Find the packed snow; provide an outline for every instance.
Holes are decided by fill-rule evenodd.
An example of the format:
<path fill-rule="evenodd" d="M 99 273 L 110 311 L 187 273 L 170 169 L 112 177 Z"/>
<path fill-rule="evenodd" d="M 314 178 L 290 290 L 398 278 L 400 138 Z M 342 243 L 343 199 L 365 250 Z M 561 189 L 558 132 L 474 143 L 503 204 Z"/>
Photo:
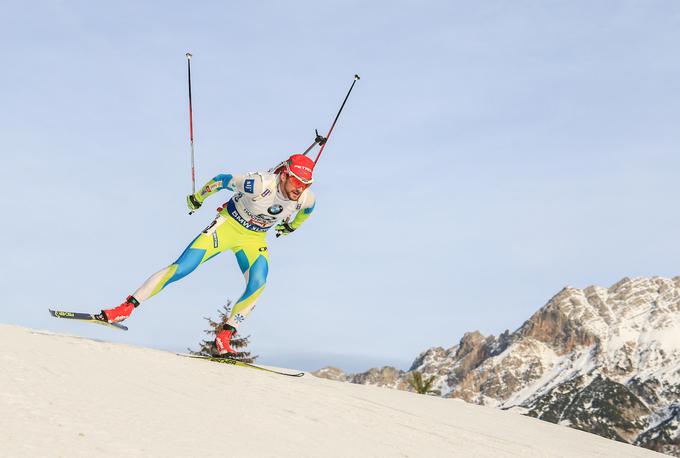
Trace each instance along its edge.
<path fill-rule="evenodd" d="M 293 378 L 184 357 L 167 352 L 99 341 L 0 324 L 0 455 L 15 457 L 53 456 L 76 457 L 110 456 L 217 457 L 319 457 L 373 456 L 430 457 L 472 456 L 479 457 L 651 457 L 660 454 L 513 413 L 453 400 L 389 389 L 336 382 L 312 377 Z"/>

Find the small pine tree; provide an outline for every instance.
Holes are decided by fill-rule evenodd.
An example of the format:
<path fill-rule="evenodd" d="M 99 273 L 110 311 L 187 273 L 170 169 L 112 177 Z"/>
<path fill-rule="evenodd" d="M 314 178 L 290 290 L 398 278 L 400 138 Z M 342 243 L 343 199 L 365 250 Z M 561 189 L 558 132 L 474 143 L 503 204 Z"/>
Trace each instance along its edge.
<path fill-rule="evenodd" d="M 435 376 L 433 375 L 424 381 L 422 375 L 419 371 L 413 371 L 407 381 L 414 391 L 420 394 L 426 394 L 441 395 L 441 392 L 438 390 L 433 390 L 432 387 L 434 382 Z"/>
<path fill-rule="evenodd" d="M 226 305 L 224 305 L 222 309 L 218 309 L 218 320 L 216 321 L 208 317 L 204 317 L 208 322 L 211 328 L 204 330 L 208 338 L 199 342 L 200 349 L 196 351 L 188 349 L 191 354 L 205 356 L 213 356 L 217 354 L 214 341 L 216 335 L 223 327 L 226 324 L 231 312 L 231 300 L 228 300 Z M 245 350 L 249 343 L 250 335 L 242 337 L 237 333 L 232 339 L 230 344 L 237 352 L 229 356 L 229 358 L 248 363 L 253 363 L 259 356 L 251 356 L 250 352 Z"/>

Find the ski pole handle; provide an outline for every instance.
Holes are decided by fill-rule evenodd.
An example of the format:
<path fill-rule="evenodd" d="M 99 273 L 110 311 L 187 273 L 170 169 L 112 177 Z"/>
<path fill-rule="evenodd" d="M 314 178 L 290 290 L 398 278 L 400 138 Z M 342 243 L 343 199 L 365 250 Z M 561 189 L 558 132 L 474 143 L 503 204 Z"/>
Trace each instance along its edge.
<path fill-rule="evenodd" d="M 306 156 L 312 148 L 314 148 L 317 144 L 322 145 L 324 145 L 327 139 L 319 134 L 317 129 L 315 129 L 315 134 L 316 134 L 314 142 L 305 150 L 302 154 Z"/>

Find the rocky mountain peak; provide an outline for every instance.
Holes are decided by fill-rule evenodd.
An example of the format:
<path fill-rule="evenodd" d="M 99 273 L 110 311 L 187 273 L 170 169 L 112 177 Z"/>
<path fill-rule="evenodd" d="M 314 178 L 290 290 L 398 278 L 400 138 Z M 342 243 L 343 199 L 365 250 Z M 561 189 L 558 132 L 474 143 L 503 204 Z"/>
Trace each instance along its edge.
<path fill-rule="evenodd" d="M 409 390 L 407 380 L 413 370 L 434 379 L 434 386 L 443 396 L 461 398 L 470 402 L 500 407 L 667 453 L 680 456 L 680 277 L 624 278 L 608 288 L 593 285 L 582 289 L 569 286 L 562 289 L 513 333 L 507 331 L 498 336 L 485 336 L 477 331 L 465 333 L 458 345 L 448 349 L 433 347 L 421 353 L 406 372 L 384 368 L 346 377 L 354 383 L 367 383 Z"/>
<path fill-rule="evenodd" d="M 485 337 L 478 331 L 474 331 L 472 332 L 466 332 L 460 341 L 456 354 L 456 358 L 462 358 L 468 355 L 473 352 L 478 352 L 480 348 L 485 341 Z"/>
<path fill-rule="evenodd" d="M 531 338 L 544 343 L 550 347 L 558 354 L 566 354 L 571 352 L 577 347 L 587 347 L 595 344 L 598 340 L 597 333 L 593 332 L 588 326 L 584 326 L 583 319 L 596 319 L 592 313 L 585 314 L 581 313 L 587 301 L 583 291 L 573 288 L 565 288 L 556 295 L 542 308 L 531 317 L 516 333 L 518 339 Z"/>

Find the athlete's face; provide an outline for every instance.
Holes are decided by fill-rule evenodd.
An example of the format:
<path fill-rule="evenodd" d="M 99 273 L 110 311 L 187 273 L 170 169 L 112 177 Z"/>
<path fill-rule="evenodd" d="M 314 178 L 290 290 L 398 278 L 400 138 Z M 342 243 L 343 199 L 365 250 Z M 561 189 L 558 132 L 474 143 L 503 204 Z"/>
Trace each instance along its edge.
<path fill-rule="evenodd" d="M 286 197 L 291 200 L 296 201 L 298 200 L 304 191 L 310 184 L 305 184 L 298 180 L 296 177 L 289 175 L 284 171 L 280 175 L 281 184 L 282 190 Z"/>

